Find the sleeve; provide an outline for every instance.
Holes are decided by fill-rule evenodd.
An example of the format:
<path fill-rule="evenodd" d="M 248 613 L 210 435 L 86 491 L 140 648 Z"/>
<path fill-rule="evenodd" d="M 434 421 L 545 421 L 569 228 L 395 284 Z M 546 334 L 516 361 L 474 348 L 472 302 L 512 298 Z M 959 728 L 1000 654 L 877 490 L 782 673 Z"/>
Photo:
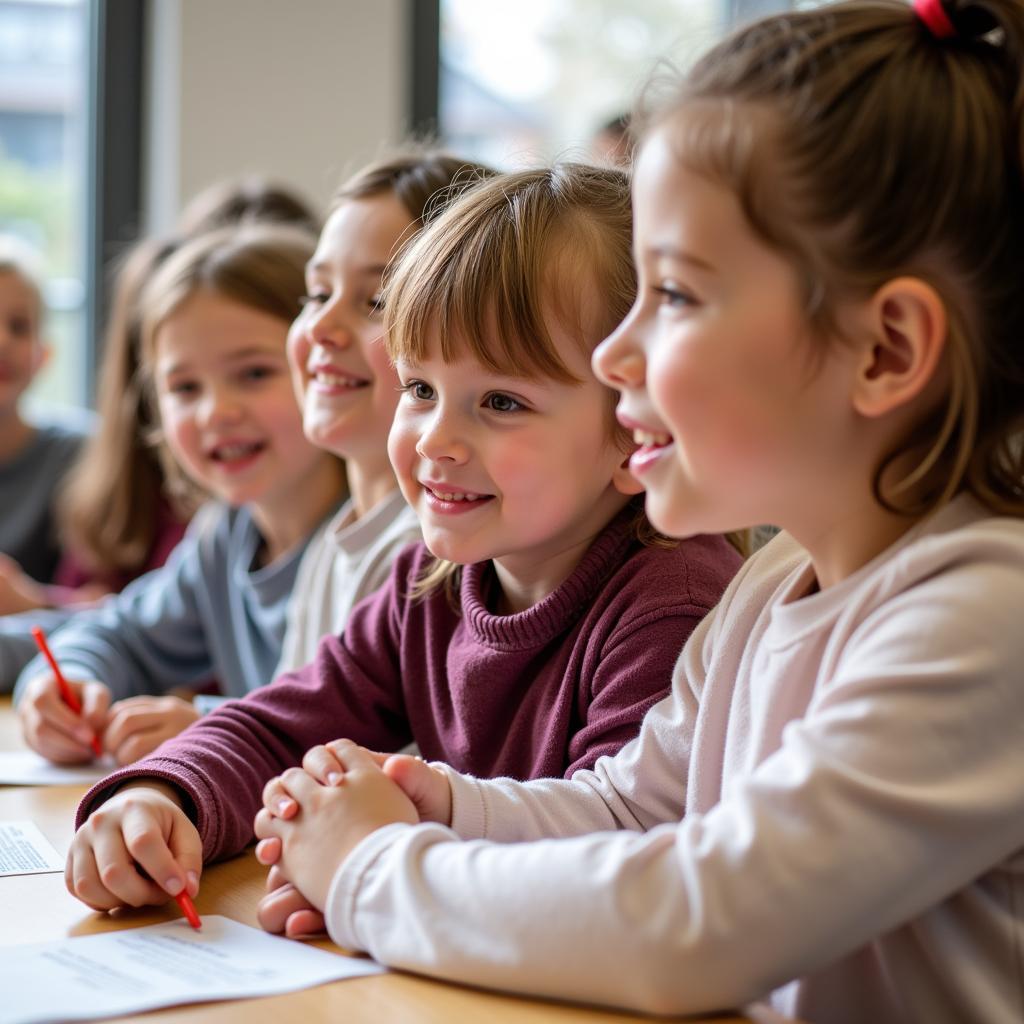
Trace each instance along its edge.
<path fill-rule="evenodd" d="M 216 710 L 161 747 L 152 756 L 108 777 L 87 793 L 78 810 L 78 825 L 127 778 L 156 777 L 178 786 L 193 803 L 206 861 L 237 854 L 252 838 L 253 818 L 261 805 L 262 789 L 270 778 L 298 764 L 311 746 L 345 736 L 373 749 L 396 750 L 409 741 L 410 735 L 402 698 L 394 578 L 393 584 L 356 608 L 343 638 L 324 637 L 311 664 Z"/>
<path fill-rule="evenodd" d="M 206 632 L 207 624 L 199 596 L 205 590 L 204 571 L 225 572 L 227 516 L 220 518 L 202 515 L 172 553 L 166 565 L 139 578 L 119 594 L 108 597 L 97 608 L 80 611 L 48 641 L 55 657 L 68 678 L 100 680 L 111 689 L 114 700 L 141 694 L 166 692 L 211 676 L 213 668 Z M 15 692 L 16 700 L 29 680 L 48 669 L 41 657 L 36 657 L 22 670 Z"/>
<path fill-rule="evenodd" d="M 326 911 L 331 937 L 343 946 L 366 951 L 383 964 L 489 987 L 618 1006 L 651 1013 L 702 1013 L 744 1003 L 794 978 L 822 968 L 958 893 L 1019 849 L 1024 807 L 1019 754 L 1024 738 L 1024 695 L 1019 669 L 1024 653 L 1018 612 L 1024 601 L 1024 575 L 1019 564 L 989 565 L 982 581 L 966 567 L 926 581 L 865 616 L 804 716 L 786 725 L 780 746 L 746 774 L 733 779 L 714 808 L 679 820 L 682 807 L 646 806 L 646 817 L 664 821 L 641 835 L 621 831 L 518 844 L 462 842 L 441 826 L 392 826 L 368 837 L 338 869 Z"/>
<path fill-rule="evenodd" d="M 38 609 L 28 612 L 0 617 L 0 693 L 11 693 L 20 674 L 39 652 L 31 633 L 33 626 L 39 626 L 48 635 L 60 628 L 72 617 L 72 612 L 62 609 Z"/>

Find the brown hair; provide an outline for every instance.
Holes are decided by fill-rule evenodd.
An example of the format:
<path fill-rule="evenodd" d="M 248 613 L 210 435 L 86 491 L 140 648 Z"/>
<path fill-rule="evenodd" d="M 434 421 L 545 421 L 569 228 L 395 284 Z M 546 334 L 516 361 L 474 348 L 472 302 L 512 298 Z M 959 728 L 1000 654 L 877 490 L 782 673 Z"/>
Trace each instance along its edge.
<path fill-rule="evenodd" d="M 386 344 L 392 358 L 416 361 L 425 357 L 430 337 L 439 338 L 441 359 L 451 362 L 466 352 L 497 373 L 582 383 L 565 365 L 545 325 L 545 314 L 551 309 L 587 355 L 623 319 L 635 296 L 636 280 L 631 254 L 631 210 L 628 176 L 620 170 L 565 163 L 548 168 L 503 174 L 468 189 L 407 246 L 394 269 L 385 294 Z M 443 586 L 454 601 L 460 566 L 437 559 L 412 589 L 416 597 Z M 613 418 L 615 395 L 609 388 L 609 436 L 627 449 L 628 441 Z M 655 535 L 641 508 L 636 522 L 638 535 L 651 540 Z M 582 290 L 584 282 L 593 285 L 601 301 L 587 305 Z"/>
<path fill-rule="evenodd" d="M 156 336 L 161 325 L 194 294 L 204 290 L 232 300 L 291 324 L 305 290 L 305 266 L 314 250 L 316 240 L 313 234 L 292 225 L 255 222 L 209 232 L 187 242 L 170 255 L 148 281 L 140 297 L 141 325 L 139 355 L 139 378 L 151 411 L 156 409 L 152 375 Z M 164 446 L 160 444 L 159 453 L 170 493 L 180 495 L 194 493 L 194 488 L 174 462 Z M 149 435 L 152 443 L 160 443 L 158 427 Z"/>
<path fill-rule="evenodd" d="M 178 230 L 182 235 L 191 237 L 213 229 L 254 221 L 292 224 L 314 233 L 319 232 L 321 226 L 319 218 L 310 204 L 287 186 L 270 182 L 258 175 L 216 182 L 202 190 L 186 204 L 178 220 Z"/>
<path fill-rule="evenodd" d="M 445 207 L 452 197 L 465 188 L 496 173 L 492 169 L 482 164 L 466 160 L 440 149 L 411 143 L 362 168 L 340 186 L 332 197 L 329 209 L 331 213 L 343 202 L 391 193 L 400 201 L 419 228 Z"/>
<path fill-rule="evenodd" d="M 1019 281 L 1024 259 L 1024 181 L 1021 176 L 1024 99 L 1024 10 L 1019 0 L 946 0 L 943 7 L 957 29 L 956 37 L 938 40 L 903 0 L 856 0 L 768 18 L 736 33 L 708 53 L 674 88 L 673 95 L 642 115 L 649 125 L 669 123 L 680 160 L 734 190 L 754 231 L 794 263 L 801 278 L 813 334 L 837 338 L 836 315 L 841 301 L 869 296 L 893 276 L 913 275 L 931 284 L 942 296 L 949 315 L 948 351 L 949 393 L 878 466 L 873 486 L 879 503 L 891 510 L 920 516 L 964 489 L 1000 514 L 1024 515 L 1024 345 L 1024 309 Z M 882 479 L 898 458 L 914 454 L 918 466 L 902 480 Z"/>

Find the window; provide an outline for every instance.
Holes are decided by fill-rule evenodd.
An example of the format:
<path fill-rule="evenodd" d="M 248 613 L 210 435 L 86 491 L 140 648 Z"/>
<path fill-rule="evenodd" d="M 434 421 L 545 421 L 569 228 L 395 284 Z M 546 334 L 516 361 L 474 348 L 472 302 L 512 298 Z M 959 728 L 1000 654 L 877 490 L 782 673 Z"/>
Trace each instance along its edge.
<path fill-rule="evenodd" d="M 482 4 L 475 0 L 440 0 L 439 102 L 438 119 L 440 136 L 455 150 L 505 169 L 560 157 L 588 159 L 592 139 L 600 125 L 630 109 L 640 89 L 661 57 L 680 65 L 714 43 L 732 23 L 787 6 L 785 0 L 517 0 Z"/>
<path fill-rule="evenodd" d="M 45 299 L 48 311 L 45 330 L 53 348 L 51 359 L 33 386 L 33 397 L 51 403 L 74 405 L 84 402 L 86 373 L 84 259 L 86 155 L 85 107 L 87 94 L 87 14 L 85 0 L 0 0 L 0 232 L 15 234 L 39 252 L 45 271 Z"/>

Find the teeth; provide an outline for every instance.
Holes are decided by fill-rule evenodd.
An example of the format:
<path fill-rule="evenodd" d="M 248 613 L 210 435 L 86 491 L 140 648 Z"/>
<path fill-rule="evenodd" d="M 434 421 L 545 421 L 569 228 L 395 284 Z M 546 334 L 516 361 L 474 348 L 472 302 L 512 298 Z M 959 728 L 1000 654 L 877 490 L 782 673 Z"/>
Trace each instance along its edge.
<path fill-rule="evenodd" d="M 214 457 L 220 460 L 229 461 L 246 457 L 256 451 L 259 446 L 254 443 L 238 443 L 234 444 L 218 446 L 213 453 Z"/>
<path fill-rule="evenodd" d="M 633 438 L 634 442 L 643 447 L 661 447 L 667 445 L 671 442 L 671 436 L 667 434 L 648 431 L 637 428 L 633 432 Z"/>
<path fill-rule="evenodd" d="M 440 500 L 449 501 L 473 501 L 477 500 L 482 496 L 472 493 L 441 492 L 431 489 L 431 493 Z"/>
<path fill-rule="evenodd" d="M 314 378 L 316 382 L 325 386 L 334 388 L 341 387 L 354 389 L 364 386 L 364 382 L 348 376 L 335 373 L 329 370 L 322 369 L 315 371 Z"/>

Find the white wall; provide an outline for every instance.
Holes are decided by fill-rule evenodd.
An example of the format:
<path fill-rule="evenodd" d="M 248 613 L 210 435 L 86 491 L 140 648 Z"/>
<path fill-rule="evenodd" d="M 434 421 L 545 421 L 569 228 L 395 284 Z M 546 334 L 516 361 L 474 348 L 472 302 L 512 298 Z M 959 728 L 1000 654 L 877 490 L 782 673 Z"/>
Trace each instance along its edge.
<path fill-rule="evenodd" d="M 406 124 L 407 60 L 407 0 L 150 0 L 146 98 L 144 203 L 148 231 L 168 231 L 182 203 L 211 182 L 244 173 L 260 173 L 296 187 L 306 198 L 323 205 L 343 175 L 403 136 Z"/>

